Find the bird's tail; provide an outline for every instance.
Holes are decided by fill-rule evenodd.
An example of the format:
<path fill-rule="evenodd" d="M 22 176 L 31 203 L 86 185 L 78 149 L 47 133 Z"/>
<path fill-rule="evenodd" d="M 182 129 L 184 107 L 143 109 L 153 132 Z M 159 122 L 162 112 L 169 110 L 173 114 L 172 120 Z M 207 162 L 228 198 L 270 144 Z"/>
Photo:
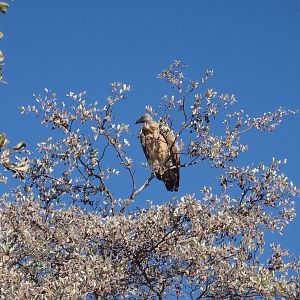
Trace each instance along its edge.
<path fill-rule="evenodd" d="M 163 175 L 162 175 L 160 180 L 163 180 L 168 191 L 178 191 L 179 185 L 179 168 L 173 168 L 175 169 L 166 170 Z"/>

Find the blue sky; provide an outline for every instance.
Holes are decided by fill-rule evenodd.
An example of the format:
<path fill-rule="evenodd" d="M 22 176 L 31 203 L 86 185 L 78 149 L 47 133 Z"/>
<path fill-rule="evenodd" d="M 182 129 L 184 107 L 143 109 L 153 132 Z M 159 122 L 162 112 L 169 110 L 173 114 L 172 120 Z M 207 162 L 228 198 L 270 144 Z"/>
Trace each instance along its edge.
<path fill-rule="evenodd" d="M 168 86 L 156 78 L 157 74 L 176 58 L 188 64 L 190 77 L 199 78 L 207 68 L 215 70 L 215 75 L 207 86 L 222 92 L 234 93 L 239 101 L 237 109 L 241 108 L 254 116 L 273 110 L 280 106 L 293 109 L 300 108 L 299 83 L 300 57 L 300 2 L 296 0 L 284 1 L 265 0 L 259 1 L 201 1 L 156 1 L 115 1 L 83 0 L 61 1 L 24 1 L 18 0 L 11 3 L 8 15 L 0 17 L 0 26 L 5 35 L 1 42 L 1 49 L 6 57 L 5 78 L 9 83 L 0 87 L 1 106 L 0 130 L 7 134 L 12 143 L 25 139 L 31 148 L 48 133 L 40 128 L 36 119 L 19 114 L 17 106 L 34 103 L 33 93 L 42 93 L 45 87 L 57 92 L 62 98 L 71 90 L 76 92 L 87 91 L 89 100 L 103 99 L 108 95 L 109 83 L 116 81 L 130 83 L 134 89 L 121 110 L 120 118 L 132 124 L 131 130 L 137 134 L 139 129 L 133 123 L 144 111 L 145 105 L 157 106 L 163 94 L 171 92 Z M 253 133 L 243 140 L 249 143 L 250 150 L 244 157 L 245 162 L 269 162 L 273 156 L 280 159 L 287 158 L 288 164 L 285 171 L 294 182 L 300 186 L 299 134 L 300 115 L 283 120 L 283 125 L 270 135 Z M 199 166 L 182 172 L 180 196 L 187 192 L 198 192 L 203 184 L 207 184 L 214 179 L 207 168 Z M 300 226 L 300 221 L 298 217 L 286 230 L 286 236 L 276 240 L 299 255 L 300 243 L 297 239 Z M 154 181 L 147 197 L 155 203 L 160 203 L 172 197 L 160 182 Z M 134 154 L 140 162 L 144 160 L 143 154 L 138 145 L 138 140 L 133 136 L 133 144 L 137 149 Z"/>

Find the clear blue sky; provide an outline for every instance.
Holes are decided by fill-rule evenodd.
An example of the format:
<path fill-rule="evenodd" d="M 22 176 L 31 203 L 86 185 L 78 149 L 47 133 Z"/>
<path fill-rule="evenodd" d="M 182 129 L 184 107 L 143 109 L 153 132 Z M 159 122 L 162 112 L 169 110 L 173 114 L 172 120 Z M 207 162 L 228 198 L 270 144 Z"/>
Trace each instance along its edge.
<path fill-rule="evenodd" d="M 288 108 L 300 108 L 299 81 L 300 59 L 300 1 L 295 0 L 285 1 L 264 0 L 258 1 L 200 1 L 174 1 L 161 0 L 143 1 L 55 0 L 49 1 L 17 0 L 11 3 L 7 16 L 0 16 L 0 26 L 5 35 L 0 47 L 6 57 L 5 78 L 10 84 L 0 86 L 1 107 L 0 130 L 6 132 L 12 144 L 24 138 L 32 149 L 35 143 L 45 137 L 45 131 L 39 128 L 37 119 L 19 115 L 17 106 L 35 103 L 32 94 L 42 92 L 45 87 L 57 92 L 62 97 L 69 91 L 87 91 L 89 100 L 102 99 L 108 94 L 109 83 L 116 81 L 123 81 L 131 84 L 133 89 L 120 117 L 132 124 L 132 131 L 139 132 L 134 122 L 144 111 L 145 105 L 149 104 L 155 107 L 163 95 L 170 92 L 169 87 L 156 79 L 157 73 L 175 59 L 180 59 L 190 66 L 191 77 L 200 78 L 206 68 L 215 69 L 215 75 L 208 86 L 222 92 L 233 92 L 239 100 L 237 108 L 242 108 L 250 114 L 256 116 L 264 112 L 273 110 L 280 106 Z M 283 120 L 283 125 L 270 135 L 264 134 L 250 134 L 246 140 L 251 148 L 245 156 L 245 162 L 269 162 L 273 156 L 280 159 L 287 158 L 288 164 L 285 170 L 291 179 L 300 186 L 299 134 L 300 115 Z M 201 186 L 212 181 L 213 175 L 200 167 L 182 171 L 180 196 L 187 192 L 198 192 Z M 298 235 L 300 228 L 300 218 L 298 217 L 287 229 L 280 243 L 300 254 Z M 156 203 L 169 199 L 172 195 L 166 192 L 161 182 L 154 181 L 152 185 L 152 192 L 146 195 Z M 132 142 L 138 150 L 135 154 L 140 162 L 145 159 L 136 139 L 133 135 Z"/>

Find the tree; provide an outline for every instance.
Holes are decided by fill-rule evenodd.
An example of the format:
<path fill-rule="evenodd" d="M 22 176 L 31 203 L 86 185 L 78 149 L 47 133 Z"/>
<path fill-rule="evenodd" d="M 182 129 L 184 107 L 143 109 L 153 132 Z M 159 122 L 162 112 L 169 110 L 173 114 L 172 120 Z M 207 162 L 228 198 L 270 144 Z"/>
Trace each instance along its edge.
<path fill-rule="evenodd" d="M 0 232 L 1 254 L 0 277 L 1 295 L 6 299 L 207 299 L 245 299 L 281 297 L 287 299 L 299 299 L 299 260 L 277 245 L 272 245 L 272 254 L 265 260 L 265 233 L 272 230 L 282 233 L 285 227 L 295 216 L 294 199 L 299 196 L 296 187 L 280 170 L 285 161 L 273 160 L 269 165 L 239 166 L 236 159 L 248 148 L 239 141 L 242 135 L 253 129 L 270 132 L 274 130 L 284 116 L 296 114 L 292 111 L 280 108 L 272 113 L 265 113 L 262 117 L 251 118 L 242 111 L 234 111 L 235 96 L 227 94 L 220 94 L 204 87 L 213 72 L 208 70 L 202 80 L 190 80 L 184 75 L 185 67 L 180 61 L 176 61 L 158 75 L 172 86 L 171 96 L 164 96 L 163 102 L 155 109 L 147 105 L 147 112 L 164 124 L 173 128 L 182 157 L 180 168 L 188 168 L 193 165 L 200 165 L 205 160 L 220 173 L 217 186 L 204 186 L 199 195 L 187 194 L 178 199 L 176 195 L 161 205 L 155 205 L 133 210 L 131 205 L 149 189 L 155 176 L 149 169 L 149 177 L 143 181 L 136 171 L 140 168 L 130 156 L 130 142 L 132 138 L 128 124 L 124 124 L 113 111 L 120 101 L 124 101 L 131 86 L 121 83 L 111 84 L 111 94 L 102 102 L 88 103 L 85 93 L 69 93 L 66 101 L 62 102 L 57 95 L 46 90 L 44 96 L 36 96 L 37 104 L 21 108 L 22 113 L 31 113 L 41 118 L 42 124 L 52 129 L 51 136 L 38 144 L 37 154 L 29 154 L 23 142 L 12 149 L 8 147 L 7 138 L 2 135 L 0 164 L 24 182 L 1 198 Z M 112 183 L 113 176 L 125 176 L 130 182 L 126 195 L 117 197 L 118 186 Z"/>

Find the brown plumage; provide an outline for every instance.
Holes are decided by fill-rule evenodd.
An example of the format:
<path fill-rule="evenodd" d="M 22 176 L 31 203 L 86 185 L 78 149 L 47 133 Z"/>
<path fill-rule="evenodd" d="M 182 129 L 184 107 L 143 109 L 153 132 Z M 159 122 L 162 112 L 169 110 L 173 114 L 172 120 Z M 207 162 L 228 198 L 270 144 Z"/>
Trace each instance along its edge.
<path fill-rule="evenodd" d="M 136 124 L 143 123 L 140 133 L 140 141 L 148 162 L 158 179 L 163 181 L 168 191 L 178 191 L 180 174 L 179 170 L 180 162 L 180 156 L 178 146 L 177 146 L 175 137 L 171 129 L 166 125 L 161 125 L 153 120 L 151 116 L 146 114 L 136 121 Z"/>

